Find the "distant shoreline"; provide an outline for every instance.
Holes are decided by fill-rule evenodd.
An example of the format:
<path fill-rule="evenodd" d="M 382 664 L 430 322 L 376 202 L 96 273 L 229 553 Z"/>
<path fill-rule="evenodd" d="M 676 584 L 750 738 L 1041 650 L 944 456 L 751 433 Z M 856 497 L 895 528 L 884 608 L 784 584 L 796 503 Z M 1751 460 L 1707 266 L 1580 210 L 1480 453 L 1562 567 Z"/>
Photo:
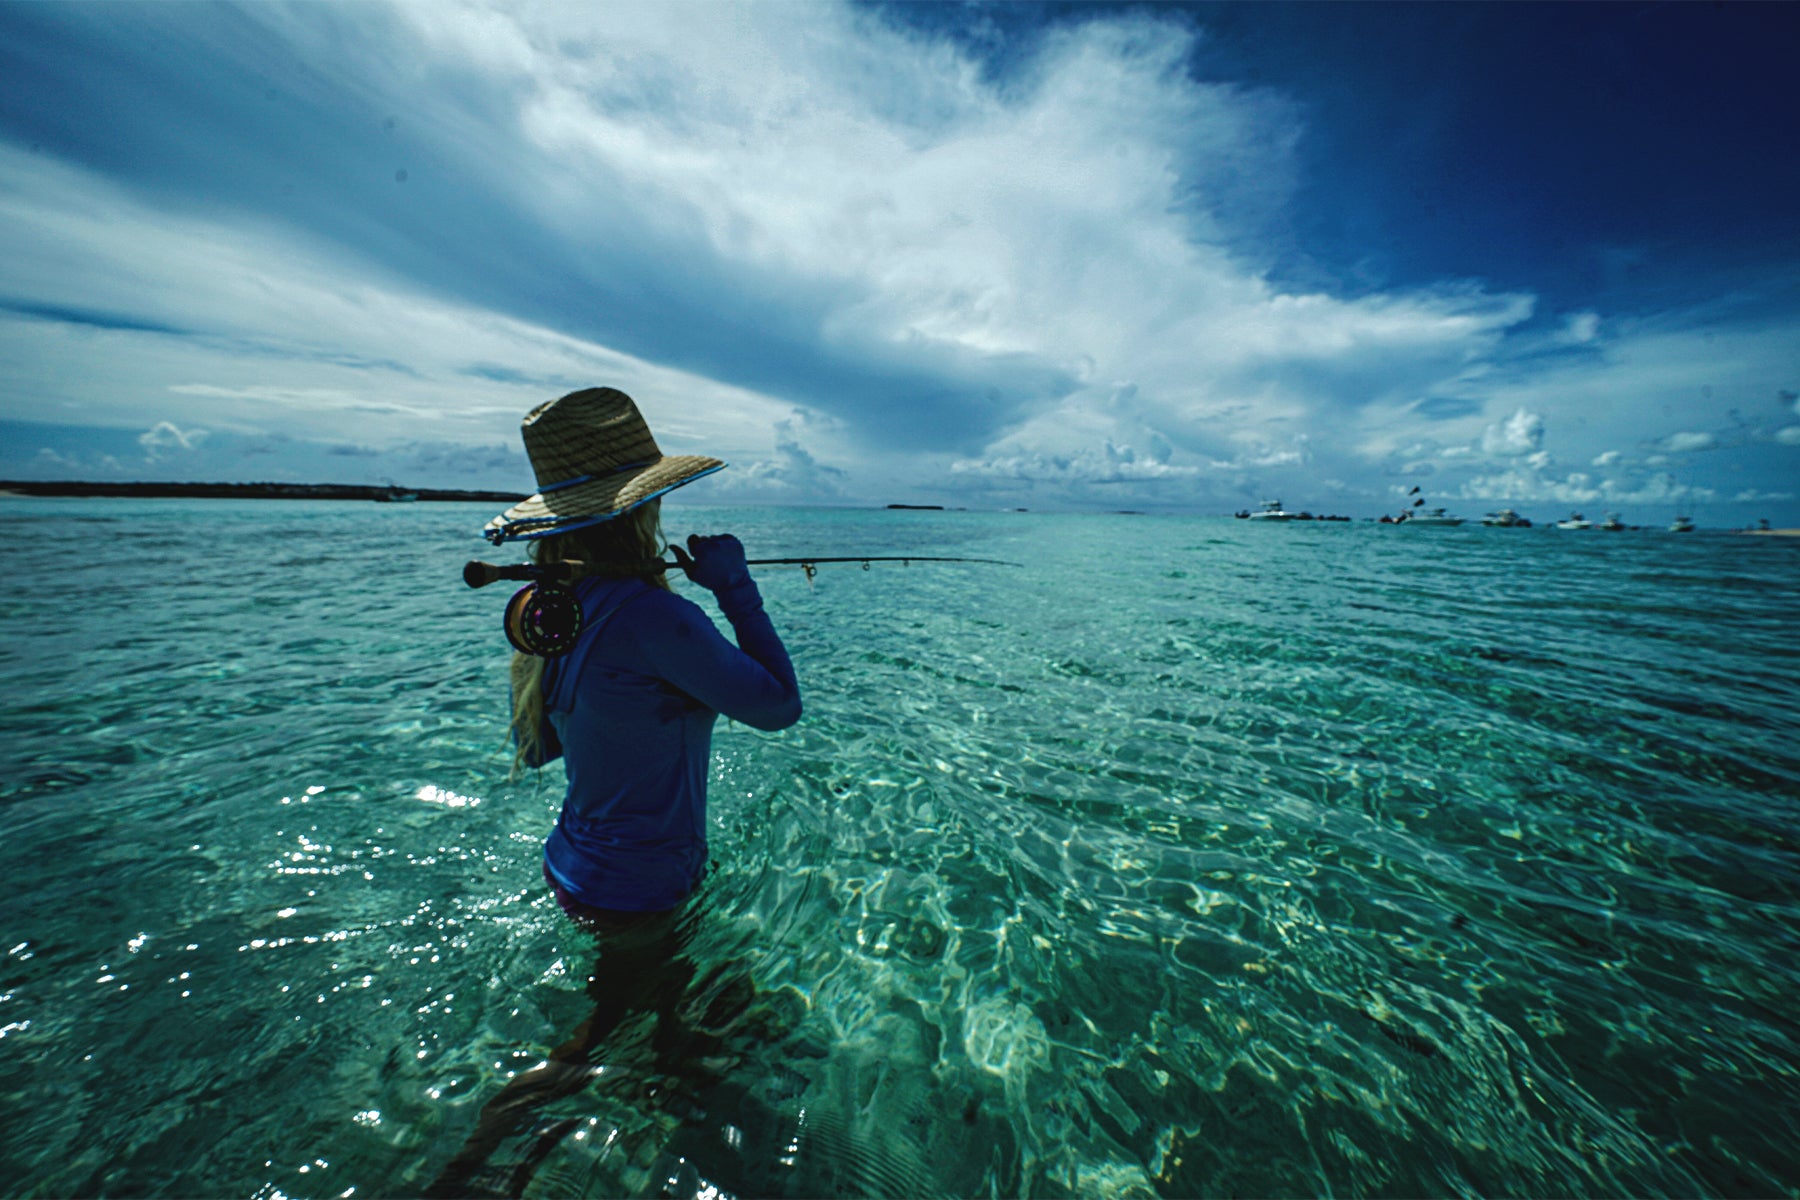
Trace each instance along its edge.
<path fill-rule="evenodd" d="M 251 500 L 299 500 L 365 502 L 474 502 L 512 506 L 528 497 L 509 491 L 409 488 L 388 485 L 257 482 L 246 483 L 46 481 L 0 480 L 0 498 L 169 498 Z M 1756 536 L 1800 538 L 1800 528 L 1720 528 L 1711 532 Z M 967 511 L 936 504 L 887 503 L 884 507 L 891 511 Z M 1113 510 L 1116 515 L 1144 515 L 1134 510 Z M 1013 508 L 999 511 L 1022 513 L 1027 509 Z"/>
<path fill-rule="evenodd" d="M 409 488 L 381 485 L 308 484 L 264 482 L 247 483 L 149 482 L 0 481 L 0 496 L 245 499 L 371 501 L 459 501 L 515 504 L 526 498 L 513 492 Z"/>

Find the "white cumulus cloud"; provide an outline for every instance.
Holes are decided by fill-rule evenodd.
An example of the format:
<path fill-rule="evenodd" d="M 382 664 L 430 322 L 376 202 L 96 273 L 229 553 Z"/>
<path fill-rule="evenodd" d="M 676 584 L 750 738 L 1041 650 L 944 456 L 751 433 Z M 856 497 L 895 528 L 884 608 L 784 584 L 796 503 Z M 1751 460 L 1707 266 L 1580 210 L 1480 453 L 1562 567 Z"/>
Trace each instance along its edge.
<path fill-rule="evenodd" d="M 184 431 L 171 422 L 166 420 L 158 422 L 138 437 L 138 442 L 146 451 L 147 457 L 156 460 L 164 451 L 193 449 L 206 439 L 209 431 L 195 427 Z"/>
<path fill-rule="evenodd" d="M 1561 332 L 1561 340 L 1569 344 L 1583 345 L 1593 342 L 1598 335 L 1601 322 L 1599 315 L 1591 310 L 1569 314 L 1565 319 Z"/>
<path fill-rule="evenodd" d="M 1710 432 L 1677 432 L 1663 439 L 1662 447 L 1670 453 L 1689 453 L 1713 448 L 1718 445 L 1718 436 Z"/>
<path fill-rule="evenodd" d="M 789 500 L 822 500 L 841 496 L 846 475 L 842 469 L 821 462 L 800 441 L 797 426 L 804 424 L 804 416 L 782 419 L 775 424 L 775 444 L 773 456 L 750 464 L 739 480 L 726 480 L 727 487 L 747 492 L 771 491 L 779 493 Z"/>
<path fill-rule="evenodd" d="M 1545 432 L 1544 419 L 1538 414 L 1520 408 L 1503 422 L 1486 427 L 1481 438 L 1481 450 L 1490 455 L 1504 457 L 1517 457 L 1535 453 L 1541 448 Z"/>

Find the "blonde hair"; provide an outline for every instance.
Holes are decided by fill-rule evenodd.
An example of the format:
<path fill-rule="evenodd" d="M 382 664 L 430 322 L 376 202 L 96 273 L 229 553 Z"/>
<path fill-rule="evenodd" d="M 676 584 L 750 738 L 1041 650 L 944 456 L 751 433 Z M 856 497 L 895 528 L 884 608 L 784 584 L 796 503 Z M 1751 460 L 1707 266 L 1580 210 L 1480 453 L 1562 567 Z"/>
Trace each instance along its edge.
<path fill-rule="evenodd" d="M 572 559 L 592 563 L 633 561 L 659 558 L 665 548 L 660 527 L 660 501 L 653 499 L 611 520 L 566 533 L 550 535 L 532 542 L 530 557 L 539 563 Z M 515 652 L 511 660 L 512 728 L 515 751 L 512 774 L 514 778 L 537 757 L 541 744 L 541 726 L 544 716 L 543 675 L 546 661 L 541 657 Z M 646 572 L 640 576 L 648 584 L 670 590 L 665 573 Z"/>

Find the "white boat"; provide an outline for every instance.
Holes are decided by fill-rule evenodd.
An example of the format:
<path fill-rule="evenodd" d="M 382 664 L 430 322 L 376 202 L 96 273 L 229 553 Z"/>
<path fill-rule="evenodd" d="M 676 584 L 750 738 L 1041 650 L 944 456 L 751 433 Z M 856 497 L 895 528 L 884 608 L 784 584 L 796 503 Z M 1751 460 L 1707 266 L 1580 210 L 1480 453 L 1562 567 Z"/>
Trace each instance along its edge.
<path fill-rule="evenodd" d="M 1596 528 L 1607 531 L 1622 531 L 1627 528 L 1620 519 L 1619 514 L 1615 513 L 1608 513 L 1604 520 Z"/>
<path fill-rule="evenodd" d="M 1252 520 L 1275 521 L 1289 521 L 1299 519 L 1301 514 L 1284 510 L 1280 499 L 1264 501 L 1262 510 L 1250 513 L 1248 518 Z"/>
<path fill-rule="evenodd" d="M 1555 523 L 1555 528 L 1569 530 L 1585 530 L 1592 528 L 1592 523 L 1583 517 L 1582 513 L 1574 512 L 1570 517 Z"/>
<path fill-rule="evenodd" d="M 1399 523 L 1411 525 L 1422 525 L 1440 527 L 1450 527 L 1459 526 L 1464 522 L 1462 518 L 1448 516 L 1444 508 L 1429 508 L 1406 515 Z"/>
<path fill-rule="evenodd" d="M 1529 519 L 1521 516 L 1514 510 L 1507 507 L 1483 517 L 1482 523 L 1486 526 L 1531 528 L 1532 523 Z"/>
<path fill-rule="evenodd" d="M 1695 530 L 1695 523 L 1689 516 L 1676 516 L 1668 528 L 1670 532 L 1691 532 Z"/>

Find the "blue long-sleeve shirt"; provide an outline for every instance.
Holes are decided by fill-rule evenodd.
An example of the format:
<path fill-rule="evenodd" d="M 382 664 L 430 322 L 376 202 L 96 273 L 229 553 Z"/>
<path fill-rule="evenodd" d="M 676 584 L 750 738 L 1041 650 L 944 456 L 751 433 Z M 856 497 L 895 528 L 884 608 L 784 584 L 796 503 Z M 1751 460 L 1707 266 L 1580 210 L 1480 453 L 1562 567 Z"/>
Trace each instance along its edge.
<path fill-rule="evenodd" d="M 571 654 L 548 660 L 543 679 L 547 728 L 542 730 L 545 761 L 562 754 L 569 784 L 558 823 L 546 842 L 545 862 L 552 875 L 579 900 L 594 907 L 625 911 L 662 911 L 677 905 L 698 882 L 707 858 L 705 806 L 712 726 L 720 713 L 761 730 L 778 730 L 797 722 L 802 706 L 792 663 L 749 578 L 716 596 L 739 644 L 733 646 L 695 603 L 637 579 L 589 579 L 575 587 L 588 625 Z"/>

